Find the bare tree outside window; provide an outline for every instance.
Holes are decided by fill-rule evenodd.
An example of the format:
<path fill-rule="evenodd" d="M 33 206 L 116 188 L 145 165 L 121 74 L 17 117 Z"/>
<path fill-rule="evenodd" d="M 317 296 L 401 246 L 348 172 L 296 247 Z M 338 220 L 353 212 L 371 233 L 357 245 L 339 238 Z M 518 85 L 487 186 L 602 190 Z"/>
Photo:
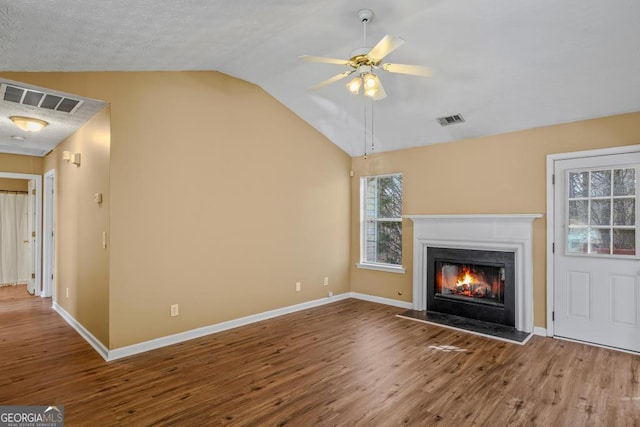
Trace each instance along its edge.
<path fill-rule="evenodd" d="M 636 167 L 573 171 L 568 173 L 567 238 L 567 253 L 579 255 L 622 255 L 635 256 L 637 239 L 636 208 L 637 196 Z"/>
<path fill-rule="evenodd" d="M 363 234 L 362 263 L 376 263 L 398 265 L 402 265 L 402 175 L 379 176 L 363 178 L 363 225 L 362 230 Z"/>

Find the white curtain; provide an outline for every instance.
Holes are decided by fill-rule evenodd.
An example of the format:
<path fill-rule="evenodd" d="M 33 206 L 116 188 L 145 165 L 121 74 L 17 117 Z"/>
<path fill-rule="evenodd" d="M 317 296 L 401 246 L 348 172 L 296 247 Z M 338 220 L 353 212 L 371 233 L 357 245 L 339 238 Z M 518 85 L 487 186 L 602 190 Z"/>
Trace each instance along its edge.
<path fill-rule="evenodd" d="M 30 273 L 29 265 L 30 261 L 28 227 L 28 194 L 0 193 L 0 286 L 19 284 L 27 283 Z"/>

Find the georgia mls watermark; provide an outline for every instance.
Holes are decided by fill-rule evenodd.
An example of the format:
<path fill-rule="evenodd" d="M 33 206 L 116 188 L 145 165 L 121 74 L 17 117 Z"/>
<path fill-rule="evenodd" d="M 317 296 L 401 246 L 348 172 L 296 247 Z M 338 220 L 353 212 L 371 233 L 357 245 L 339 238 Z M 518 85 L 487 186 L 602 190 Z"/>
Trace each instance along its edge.
<path fill-rule="evenodd" d="M 0 406 L 0 427 L 64 427 L 64 410 L 63 406 Z"/>

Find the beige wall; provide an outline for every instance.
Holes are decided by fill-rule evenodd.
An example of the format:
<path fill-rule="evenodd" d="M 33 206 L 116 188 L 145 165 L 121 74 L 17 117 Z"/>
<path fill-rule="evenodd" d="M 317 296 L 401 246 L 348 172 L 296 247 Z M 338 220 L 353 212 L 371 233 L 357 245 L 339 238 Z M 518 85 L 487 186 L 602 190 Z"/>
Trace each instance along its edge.
<path fill-rule="evenodd" d="M 79 288 L 66 307 L 74 311 L 104 344 L 114 348 L 327 296 L 329 290 L 336 294 L 351 291 L 411 301 L 411 222 L 405 221 L 404 259 L 406 275 L 354 269 L 358 257 L 358 177 L 398 171 L 404 173 L 404 214 L 473 213 L 545 213 L 545 163 L 547 154 L 639 143 L 640 114 L 631 114 L 405 150 L 352 159 L 258 87 L 215 72 L 182 72 L 174 73 L 3 73 L 7 78 L 110 102 L 110 174 L 108 190 L 109 213 L 99 226 L 81 224 L 95 231 L 110 228 L 110 251 L 96 254 L 96 272 L 106 256 L 110 267 L 101 275 L 108 280 L 107 292 L 101 284 L 95 292 Z M 536 220 L 534 234 L 535 325 L 545 326 L 545 220 Z M 69 181 L 81 199 L 76 206 L 80 222 L 94 218 L 93 192 L 98 191 L 92 177 L 86 186 L 78 179 Z M 48 159 L 67 174 L 82 173 L 85 163 L 75 171 L 58 159 L 58 150 Z M 70 248 L 59 251 L 59 259 L 79 256 Z M 169 305 L 180 304 L 180 317 L 169 317 Z M 94 273 L 74 272 L 77 281 Z M 296 281 L 302 282 L 302 292 L 294 292 Z M 330 286 L 321 285 L 324 276 L 329 276 Z M 66 143 L 82 144 L 81 136 Z M 351 167 L 357 176 L 348 178 Z"/>
<path fill-rule="evenodd" d="M 24 179 L 0 178 L 0 190 L 9 191 L 28 191 L 28 180 Z"/>
<path fill-rule="evenodd" d="M 353 265 L 359 260 L 359 176 L 403 172 L 403 214 L 546 213 L 546 155 L 551 154 L 634 144 L 640 144 L 640 113 L 635 113 L 535 129 L 489 137 L 465 140 L 374 155 L 365 160 L 361 157 L 353 157 L 353 167 L 356 176 L 352 182 L 352 200 L 351 291 L 408 301 L 412 301 L 412 244 L 413 232 L 411 220 L 404 220 L 403 263 L 407 270 L 406 274 L 389 273 L 356 269 Z M 546 327 L 546 260 L 545 247 L 546 219 L 534 221 L 534 322 L 536 326 Z"/>
<path fill-rule="evenodd" d="M 216 72 L 181 72 L 177 73 L 2 73 L 10 79 L 107 101 L 111 106 L 110 206 L 109 347 L 114 348 L 299 303 L 349 291 L 350 157 L 258 87 Z M 175 303 L 180 305 L 180 316 L 171 319 L 169 307 Z M 302 292 L 295 292 L 296 281 L 302 282 Z M 322 286 L 324 276 L 329 277 L 330 286 Z M 75 255 L 64 252 L 59 257 Z"/>
<path fill-rule="evenodd" d="M 109 232 L 109 144 L 110 112 L 107 106 L 76 132 L 56 147 L 45 159 L 45 171 L 56 169 L 56 211 L 55 215 L 56 245 L 56 301 L 63 308 L 105 345 L 109 344 L 109 249 L 102 248 L 102 232 Z M 77 166 L 61 158 L 64 150 L 74 153 L 81 153 L 81 165 Z M 103 204 L 94 203 L 94 194 L 99 192 L 103 194 Z"/>
<path fill-rule="evenodd" d="M 39 157 L 26 156 L 20 155 L 4 154 L 0 153 L 0 172 L 22 173 L 29 174 L 35 174 L 39 175 L 43 173 L 43 159 Z"/>
<path fill-rule="evenodd" d="M 349 291 L 349 157 L 261 89 L 224 74 L 204 73 L 132 74 L 119 81 L 123 99 L 113 100 L 112 183 L 112 216 L 111 313 L 112 347 L 116 347 L 327 296 L 329 289 L 338 294 Z M 170 304 L 180 305 L 180 317 L 170 318 Z M 328 276 L 332 285 L 327 288 L 322 286 L 322 276 Z M 295 281 L 302 281 L 302 292 L 295 293 Z"/>

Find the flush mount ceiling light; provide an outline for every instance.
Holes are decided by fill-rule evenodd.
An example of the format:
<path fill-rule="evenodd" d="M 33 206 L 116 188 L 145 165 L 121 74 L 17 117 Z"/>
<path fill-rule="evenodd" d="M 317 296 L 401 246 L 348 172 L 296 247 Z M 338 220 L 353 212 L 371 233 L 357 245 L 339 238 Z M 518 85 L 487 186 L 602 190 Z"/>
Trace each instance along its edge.
<path fill-rule="evenodd" d="M 49 124 L 49 123 L 43 120 L 38 119 L 29 117 L 19 116 L 11 116 L 10 118 L 17 127 L 27 132 L 37 132 L 41 130 Z"/>

